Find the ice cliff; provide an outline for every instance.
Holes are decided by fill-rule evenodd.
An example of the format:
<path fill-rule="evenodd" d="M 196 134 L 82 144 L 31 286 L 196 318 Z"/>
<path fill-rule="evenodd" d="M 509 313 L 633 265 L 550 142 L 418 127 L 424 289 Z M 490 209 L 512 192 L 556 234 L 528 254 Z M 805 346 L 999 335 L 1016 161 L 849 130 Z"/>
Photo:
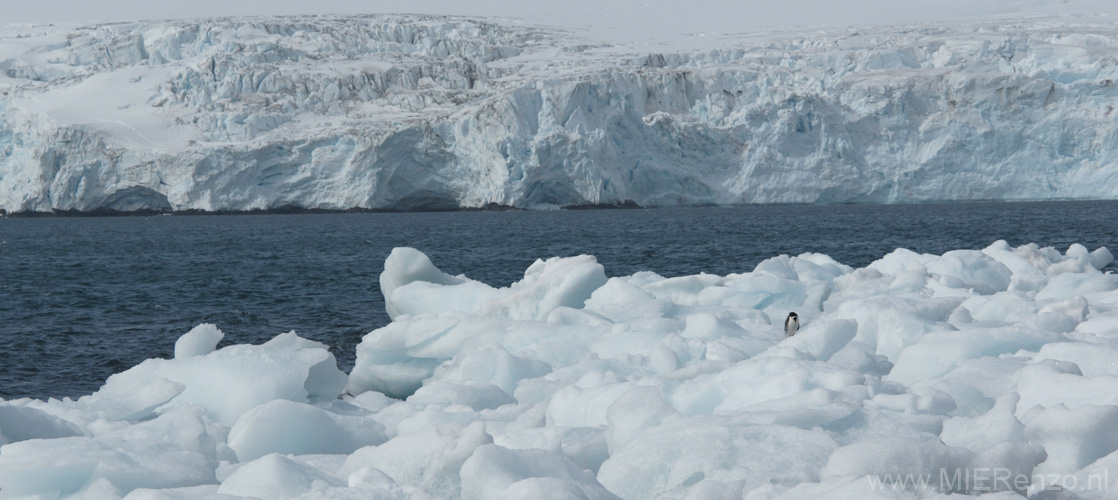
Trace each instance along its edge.
<path fill-rule="evenodd" d="M 1118 26 L 1080 22 L 979 23 L 728 37 L 715 51 L 649 53 L 590 43 L 562 31 L 458 18 L 404 16 L 316 17 L 124 23 L 87 26 L 11 26 L 0 28 L 0 211 L 17 212 L 63 210 L 248 210 L 286 207 L 428 209 L 483 206 L 492 203 L 528 208 L 633 201 L 643 206 L 793 202 L 905 202 L 930 200 L 1118 198 Z"/>

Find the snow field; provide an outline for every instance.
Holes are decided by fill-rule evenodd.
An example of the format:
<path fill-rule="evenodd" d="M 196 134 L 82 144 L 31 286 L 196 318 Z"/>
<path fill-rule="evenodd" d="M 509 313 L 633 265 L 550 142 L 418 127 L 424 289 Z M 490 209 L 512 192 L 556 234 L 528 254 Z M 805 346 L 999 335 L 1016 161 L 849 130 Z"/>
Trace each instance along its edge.
<path fill-rule="evenodd" d="M 286 498 L 642 499 L 915 498 L 1019 498 L 1057 482 L 1082 499 L 1112 499 L 1118 479 L 1118 373 L 1118 276 L 1100 271 L 1114 260 L 1108 249 L 1015 247 L 999 240 L 986 248 L 927 255 L 899 249 L 857 270 L 819 254 L 773 257 L 747 273 L 666 278 L 649 272 L 611 278 L 592 256 L 543 259 L 528 267 L 522 280 L 502 288 L 442 272 L 420 251 L 399 247 L 387 258 L 380 284 L 394 322 L 363 337 L 352 373 L 342 373 L 324 345 L 287 333 L 261 345 L 216 346 L 223 334 L 214 325 L 201 325 L 179 338 L 173 359 L 151 359 L 108 379 L 100 391 L 76 400 L 0 400 L 0 497 L 120 499 Z M 800 314 L 802 329 L 785 339 L 781 322 L 790 310 Z"/>

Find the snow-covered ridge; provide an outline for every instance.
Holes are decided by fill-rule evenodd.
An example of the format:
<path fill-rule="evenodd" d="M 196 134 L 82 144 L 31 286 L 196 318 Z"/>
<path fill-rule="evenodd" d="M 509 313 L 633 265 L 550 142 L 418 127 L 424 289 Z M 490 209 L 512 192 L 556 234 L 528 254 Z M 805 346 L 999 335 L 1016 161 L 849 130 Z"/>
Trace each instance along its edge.
<path fill-rule="evenodd" d="M 1065 251 L 998 241 L 981 250 L 955 250 L 937 256 L 898 249 L 857 270 L 818 253 L 773 257 L 740 274 L 663 277 L 647 271 L 613 278 L 591 255 L 538 260 L 517 283 L 499 287 L 442 272 L 419 250 L 399 247 L 388 256 L 379 284 L 394 322 L 363 337 L 352 373 L 342 373 L 326 346 L 286 332 L 261 345 L 218 345 L 224 334 L 213 325 L 199 325 L 176 341 L 173 359 L 151 359 L 109 378 L 98 392 L 75 400 L 0 400 L 0 497 L 103 500 L 251 498 L 267 499 L 739 499 L 878 499 L 1043 498 L 1112 499 L 1118 481 L 1118 276 L 1100 271 L 1114 260 L 1109 250 L 1073 245 Z M 781 324 L 790 311 L 797 311 L 804 327 L 788 339 Z M 1041 492 L 1053 483 L 1066 491 Z"/>
<path fill-rule="evenodd" d="M 279 208 L 453 208 L 498 204 L 525 207 L 634 201 L 642 205 L 717 204 L 785 202 L 904 202 L 925 200 L 1111 198 L 1118 196 L 1118 126 L 1113 107 L 1118 95 L 1118 26 L 1073 21 L 921 26 L 726 39 L 720 49 L 691 53 L 633 53 L 618 47 L 591 45 L 557 31 L 455 18 L 404 16 L 257 18 L 125 23 L 91 26 L 13 26 L 0 30 L 0 209 L 8 211 L 173 209 L 236 210 Z"/>

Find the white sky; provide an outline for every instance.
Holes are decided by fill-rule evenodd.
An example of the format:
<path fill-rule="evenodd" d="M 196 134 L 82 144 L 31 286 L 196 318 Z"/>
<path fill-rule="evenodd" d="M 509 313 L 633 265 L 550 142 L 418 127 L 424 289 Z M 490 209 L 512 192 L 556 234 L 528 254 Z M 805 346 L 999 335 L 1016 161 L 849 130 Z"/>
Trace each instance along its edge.
<path fill-rule="evenodd" d="M 717 0 L 574 0 L 552 1 L 513 0 L 77 0 L 0 0 L 0 25 L 12 23 L 75 23 L 226 16 L 289 14 L 351 14 L 408 13 L 506 18 L 526 23 L 557 26 L 583 35 L 595 41 L 614 43 L 680 43 L 692 38 L 716 37 L 720 35 L 813 28 L 1032 17 L 1100 15 L 1099 21 L 1118 22 L 1118 0 Z"/>

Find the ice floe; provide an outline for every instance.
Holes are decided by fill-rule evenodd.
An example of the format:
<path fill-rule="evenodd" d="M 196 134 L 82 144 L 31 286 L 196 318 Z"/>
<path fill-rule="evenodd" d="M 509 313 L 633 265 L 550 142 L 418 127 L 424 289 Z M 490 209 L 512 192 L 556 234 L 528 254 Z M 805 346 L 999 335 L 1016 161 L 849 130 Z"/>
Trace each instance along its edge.
<path fill-rule="evenodd" d="M 986 248 L 930 255 L 899 249 L 858 270 L 818 254 L 774 257 L 741 274 L 664 277 L 648 272 L 613 278 L 591 255 L 539 260 L 515 283 L 499 287 L 441 272 L 420 250 L 397 248 L 387 259 L 380 283 L 393 322 L 363 337 L 352 373 L 342 373 L 326 346 L 287 332 L 261 345 L 217 345 L 224 334 L 214 325 L 201 325 L 179 338 L 173 359 L 151 359 L 109 378 L 100 390 L 79 400 L 0 400 L 0 498 L 182 499 L 225 498 L 576 498 L 580 499 L 735 498 L 926 498 L 989 494 L 983 498 L 1049 497 L 1107 499 L 1118 489 L 1118 367 L 1118 276 L 1101 270 L 1113 261 L 1110 251 L 1074 245 L 1065 251 L 997 241 Z M 803 325 L 795 337 L 785 337 L 782 320 L 794 309 Z"/>

